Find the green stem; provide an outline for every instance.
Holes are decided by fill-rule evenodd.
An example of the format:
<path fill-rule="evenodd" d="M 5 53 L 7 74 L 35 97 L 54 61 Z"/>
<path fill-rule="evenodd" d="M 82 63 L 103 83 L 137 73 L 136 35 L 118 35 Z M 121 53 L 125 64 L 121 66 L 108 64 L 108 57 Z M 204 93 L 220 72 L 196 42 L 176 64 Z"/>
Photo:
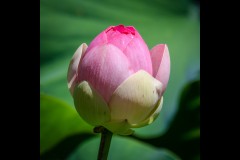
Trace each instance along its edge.
<path fill-rule="evenodd" d="M 97 131 L 98 133 L 101 132 L 101 140 L 99 148 L 98 157 L 98 159 L 96 160 L 107 160 L 109 150 L 112 137 L 113 133 L 106 129 L 107 128 L 102 127 L 99 127 L 94 129 L 96 133 Z"/>

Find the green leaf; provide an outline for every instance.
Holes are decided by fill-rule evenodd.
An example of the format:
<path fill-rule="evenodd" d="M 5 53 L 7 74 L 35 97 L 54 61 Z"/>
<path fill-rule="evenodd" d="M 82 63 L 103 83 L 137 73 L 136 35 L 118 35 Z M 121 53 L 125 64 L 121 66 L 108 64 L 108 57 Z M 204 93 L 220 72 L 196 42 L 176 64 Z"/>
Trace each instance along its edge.
<path fill-rule="evenodd" d="M 180 158 L 171 152 L 169 150 L 156 148 L 149 145 L 130 138 L 117 136 L 113 136 L 109 152 L 108 159 L 109 160 L 134 160 L 138 159 L 145 160 L 176 160 L 180 159 Z M 67 160 L 90 160 L 97 159 L 98 149 L 100 142 L 100 137 L 95 137 L 81 144 L 70 156 Z"/>
<path fill-rule="evenodd" d="M 193 73 L 200 68 L 200 25 L 198 17 L 193 17 L 199 11 L 190 5 L 190 0 L 156 0 L 152 1 L 136 0 L 131 1 L 127 0 L 117 1 L 106 0 L 102 1 L 92 0 L 85 1 L 73 0 L 40 0 L 40 16 L 40 61 L 40 76 L 41 92 L 43 92 L 61 99 L 73 107 L 73 102 L 67 87 L 67 71 L 71 58 L 78 47 L 85 41 L 88 45 L 94 37 L 103 30 L 112 25 L 122 24 L 127 25 L 133 25 L 140 33 L 150 49 L 154 46 L 160 43 L 166 43 L 169 49 L 171 61 L 171 70 L 169 83 L 165 93 L 163 106 L 159 116 L 151 125 L 141 128 L 135 130 L 135 134 L 140 137 L 150 138 L 151 137 L 156 137 L 165 133 L 168 129 L 177 109 L 177 104 L 181 89 L 185 83 L 189 81 Z"/>
<path fill-rule="evenodd" d="M 64 102 L 54 97 L 43 94 L 41 94 L 40 97 L 40 154 L 44 153 L 45 152 L 53 147 L 59 142 L 65 138 L 69 136 L 74 135 L 78 133 L 92 133 L 92 129 L 94 128 L 87 124 L 83 121 L 75 110 Z"/>

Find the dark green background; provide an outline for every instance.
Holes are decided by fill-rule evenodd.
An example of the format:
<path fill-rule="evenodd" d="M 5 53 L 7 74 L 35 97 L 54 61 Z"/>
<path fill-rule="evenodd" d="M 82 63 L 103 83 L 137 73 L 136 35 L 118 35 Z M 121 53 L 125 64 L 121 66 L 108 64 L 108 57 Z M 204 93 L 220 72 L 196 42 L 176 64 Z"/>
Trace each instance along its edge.
<path fill-rule="evenodd" d="M 199 140 L 200 136 L 199 121 L 199 101 L 200 37 L 199 7 L 196 1 L 184 0 L 123 0 L 119 1 L 107 0 L 40 0 L 40 78 L 41 102 L 40 109 L 41 113 L 40 126 L 40 149 L 41 159 L 96 159 L 97 151 L 100 139 L 99 135 L 92 133 L 92 127 L 87 124 L 79 117 L 74 108 L 73 101 L 67 88 L 67 82 L 66 78 L 68 65 L 74 52 L 82 42 L 89 44 L 96 35 L 109 26 L 121 24 L 134 26 L 140 33 L 150 49 L 154 46 L 161 43 L 166 43 L 169 48 L 171 60 L 171 73 L 168 87 L 164 95 L 164 102 L 162 110 L 157 120 L 147 127 L 136 129 L 134 136 L 114 136 L 109 155 L 109 159 L 126 159 L 124 160 L 143 159 L 199 159 Z"/>

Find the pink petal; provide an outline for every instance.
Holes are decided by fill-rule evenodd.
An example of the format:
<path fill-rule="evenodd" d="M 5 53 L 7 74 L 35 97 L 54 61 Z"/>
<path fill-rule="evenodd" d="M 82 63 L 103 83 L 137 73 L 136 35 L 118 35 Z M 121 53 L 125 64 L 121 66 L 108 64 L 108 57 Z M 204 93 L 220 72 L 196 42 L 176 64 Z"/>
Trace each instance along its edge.
<path fill-rule="evenodd" d="M 163 83 L 163 90 L 164 92 L 167 86 L 170 74 L 170 59 L 169 52 L 168 48 L 166 44 L 159 44 L 152 48 L 151 53 L 152 64 L 153 72 L 153 77 L 154 77 L 159 80 L 159 81 Z"/>
<path fill-rule="evenodd" d="M 83 59 L 82 59 L 78 68 L 78 78 L 79 82 L 83 81 L 87 81 L 99 92 L 108 104 L 110 98 L 112 94 L 119 85 L 132 74 L 133 74 L 133 71 L 127 58 L 118 48 L 110 44 L 106 44 L 104 45 L 98 46 L 93 48 L 87 53 L 85 55 Z"/>
<path fill-rule="evenodd" d="M 91 49 L 99 45 L 110 44 L 114 45 L 118 48 L 125 54 L 129 61 L 131 65 L 134 72 L 136 72 L 140 70 L 144 70 L 148 72 L 148 73 L 152 75 L 152 66 L 150 54 L 149 50 L 146 44 L 138 32 L 134 27 L 130 26 L 127 26 L 119 25 L 117 26 L 111 26 L 106 29 L 98 35 L 96 37 L 90 44 L 86 52 L 88 53 Z"/>
<path fill-rule="evenodd" d="M 107 40 L 108 38 L 108 43 L 110 43 L 114 45 L 120 49 L 121 51 L 125 51 L 124 50 L 129 43 L 134 37 L 135 36 L 130 33 L 127 33 L 126 29 L 124 29 L 121 27 L 120 27 L 116 26 L 118 27 L 113 27 L 107 30 L 106 29 Z"/>
<path fill-rule="evenodd" d="M 139 71 L 140 70 L 144 70 L 150 74 L 151 76 L 152 74 L 152 63 L 149 50 L 146 44 L 138 33 L 139 32 L 136 32 L 134 37 L 132 41 L 129 42 L 127 46 L 123 52 L 128 58 L 128 59 L 131 64 L 134 71 L 135 72 Z"/>
<path fill-rule="evenodd" d="M 68 69 L 67 82 L 68 80 L 68 87 L 70 91 L 71 95 L 73 95 L 74 88 L 77 82 L 77 73 L 79 62 L 81 58 L 81 57 L 85 52 L 88 46 L 84 43 L 80 45 L 80 46 L 75 52 L 70 62 Z"/>
<path fill-rule="evenodd" d="M 150 54 L 149 50 L 146 44 L 138 32 L 134 27 L 130 26 L 117 25 L 119 26 L 109 28 L 106 32 L 107 36 L 108 42 L 114 45 L 124 52 L 123 53 L 127 56 L 127 57 L 135 73 L 136 72 L 140 70 L 144 70 L 148 72 L 148 73 L 152 75 L 152 66 Z"/>

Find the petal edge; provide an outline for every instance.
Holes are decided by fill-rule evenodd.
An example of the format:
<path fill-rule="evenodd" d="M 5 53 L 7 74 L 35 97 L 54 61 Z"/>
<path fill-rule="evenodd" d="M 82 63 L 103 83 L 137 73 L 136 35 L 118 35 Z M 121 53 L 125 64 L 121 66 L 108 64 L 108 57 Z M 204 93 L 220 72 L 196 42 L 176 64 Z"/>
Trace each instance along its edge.
<path fill-rule="evenodd" d="M 88 47 L 87 44 L 84 43 L 79 46 L 79 47 L 75 52 L 70 62 L 68 69 L 67 79 L 68 83 L 68 88 L 72 96 L 73 96 L 74 88 L 77 82 L 77 72 L 79 63 L 82 56 L 86 51 L 87 47 Z"/>
<path fill-rule="evenodd" d="M 151 56 L 153 68 L 153 77 L 154 77 L 160 81 L 162 84 L 163 82 L 163 92 L 164 92 L 167 86 L 170 74 L 170 59 L 169 52 L 168 48 L 166 44 L 159 44 L 152 48 L 150 52 L 151 52 Z"/>

